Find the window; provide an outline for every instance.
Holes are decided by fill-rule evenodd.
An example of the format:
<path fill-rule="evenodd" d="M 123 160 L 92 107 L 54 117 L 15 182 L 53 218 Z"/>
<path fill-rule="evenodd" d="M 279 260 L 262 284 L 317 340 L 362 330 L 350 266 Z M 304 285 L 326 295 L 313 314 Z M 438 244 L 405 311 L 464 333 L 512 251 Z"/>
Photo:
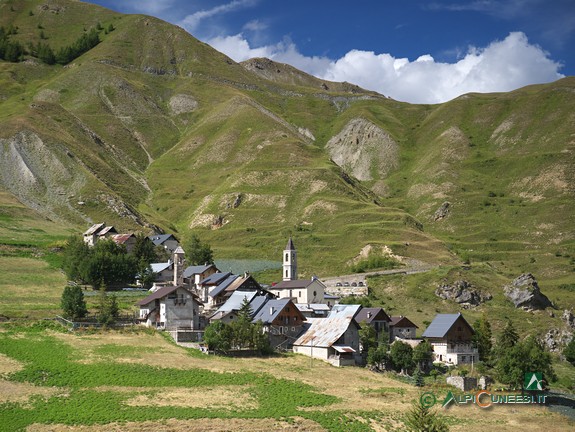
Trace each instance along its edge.
<path fill-rule="evenodd" d="M 464 364 L 466 361 L 466 356 L 462 356 L 461 359 L 461 360 Z"/>
<path fill-rule="evenodd" d="M 292 332 L 295 332 L 296 328 L 295 330 L 295 327 L 292 327 Z"/>
<path fill-rule="evenodd" d="M 288 277 L 288 270 L 286 269 L 285 273 L 285 277 Z"/>
<path fill-rule="evenodd" d="M 289 259 L 289 255 L 287 252 L 285 255 L 285 261 L 287 262 Z"/>

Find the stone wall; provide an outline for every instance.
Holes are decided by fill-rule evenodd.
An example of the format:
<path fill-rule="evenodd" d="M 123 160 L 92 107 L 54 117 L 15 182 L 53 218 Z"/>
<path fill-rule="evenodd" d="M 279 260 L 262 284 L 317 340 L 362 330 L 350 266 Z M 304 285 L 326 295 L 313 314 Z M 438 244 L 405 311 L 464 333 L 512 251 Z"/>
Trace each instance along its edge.
<path fill-rule="evenodd" d="M 455 376 L 451 376 L 446 379 L 447 384 L 451 385 L 457 388 L 462 391 L 469 391 L 477 388 L 477 378 L 467 377 Z"/>

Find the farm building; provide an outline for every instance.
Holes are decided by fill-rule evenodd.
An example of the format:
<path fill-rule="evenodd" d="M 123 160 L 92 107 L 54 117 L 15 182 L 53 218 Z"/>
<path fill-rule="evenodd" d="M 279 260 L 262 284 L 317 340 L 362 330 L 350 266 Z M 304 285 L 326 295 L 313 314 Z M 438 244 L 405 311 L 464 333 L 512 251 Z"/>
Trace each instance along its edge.
<path fill-rule="evenodd" d="M 326 318 L 309 318 L 308 320 L 311 324 L 305 333 L 294 342 L 293 347 L 294 352 L 321 359 L 337 366 L 354 365 L 361 362 L 361 357 L 359 354 L 359 326 L 354 318 L 361 307 L 360 305 L 335 305 Z"/>

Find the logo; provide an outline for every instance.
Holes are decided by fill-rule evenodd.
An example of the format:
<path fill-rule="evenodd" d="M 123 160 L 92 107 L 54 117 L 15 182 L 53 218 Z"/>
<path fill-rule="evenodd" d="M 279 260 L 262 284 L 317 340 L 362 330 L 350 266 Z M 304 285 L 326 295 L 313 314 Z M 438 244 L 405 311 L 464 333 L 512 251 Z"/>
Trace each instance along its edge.
<path fill-rule="evenodd" d="M 449 391 L 444 400 L 442 404 L 443 409 L 444 408 L 448 406 L 451 402 L 455 402 L 456 406 L 458 403 L 453 394 L 451 391 Z"/>
<path fill-rule="evenodd" d="M 532 395 L 514 394 L 495 394 L 487 390 L 480 390 L 476 393 L 469 393 L 455 394 L 449 390 L 442 404 L 443 409 L 448 409 L 452 404 L 459 406 L 470 404 L 474 404 L 481 408 L 488 408 L 494 405 L 521 404 L 534 404 L 541 405 L 546 403 L 547 396 L 543 394 Z M 420 400 L 421 405 L 425 408 L 430 408 L 437 403 L 437 398 L 433 392 L 426 392 L 421 395 Z M 539 383 L 541 386 L 541 377 L 530 373 L 529 378 L 526 385 L 529 384 L 535 389 Z M 532 375 L 537 376 L 531 384 Z"/>
<path fill-rule="evenodd" d="M 435 397 L 434 393 L 428 392 L 421 394 L 420 401 L 422 407 L 426 408 L 430 408 L 435 405 L 436 401 L 436 397 Z"/>
<path fill-rule="evenodd" d="M 541 372 L 529 372 L 525 373 L 524 382 L 524 389 L 528 390 L 543 391 L 542 383 L 543 381 Z"/>

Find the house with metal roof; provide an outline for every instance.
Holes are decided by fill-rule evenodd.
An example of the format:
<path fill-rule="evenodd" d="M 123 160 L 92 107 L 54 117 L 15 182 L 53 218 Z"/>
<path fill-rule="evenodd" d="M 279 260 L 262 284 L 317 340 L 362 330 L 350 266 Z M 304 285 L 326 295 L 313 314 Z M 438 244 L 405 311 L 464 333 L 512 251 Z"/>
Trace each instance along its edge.
<path fill-rule="evenodd" d="M 360 309 L 361 305 L 335 305 L 326 318 L 309 318 L 310 326 L 293 344 L 293 351 L 315 358 L 319 358 L 336 366 L 353 365 L 361 363 L 361 356 L 359 352 L 359 326 L 354 318 Z"/>
<path fill-rule="evenodd" d="M 199 302 L 196 295 L 187 288 L 183 286 L 175 286 L 171 285 L 163 287 L 136 303 L 140 307 L 139 318 L 140 322 L 146 325 L 169 330 L 185 329 L 196 330 L 199 328 Z"/>
<path fill-rule="evenodd" d="M 174 264 L 170 259 L 166 262 L 158 263 L 151 263 L 150 266 L 155 276 L 155 282 L 164 283 L 173 281 L 174 277 Z"/>
<path fill-rule="evenodd" d="M 148 237 L 154 244 L 155 246 L 159 246 L 165 248 L 169 253 L 173 253 L 179 245 L 179 242 L 173 234 L 155 234 Z"/>
<path fill-rule="evenodd" d="M 115 234 L 110 237 L 117 245 L 125 246 L 127 253 L 132 253 L 136 243 L 136 236 L 132 233 L 128 233 L 126 234 Z"/>
<path fill-rule="evenodd" d="M 472 339 L 475 332 L 469 323 L 466 321 L 461 313 L 455 314 L 437 314 L 434 319 L 422 335 L 423 338 L 428 339 L 432 346 L 434 353 L 434 361 L 455 365 L 462 364 L 471 364 L 480 360 L 479 357 L 478 349 L 473 346 Z"/>
<path fill-rule="evenodd" d="M 183 276 L 184 284 L 188 285 L 191 288 L 198 289 L 199 283 L 206 278 L 211 275 L 220 271 L 214 264 L 208 264 L 206 265 L 201 265 L 189 266 L 184 269 L 182 276 Z"/>
<path fill-rule="evenodd" d="M 416 329 L 419 327 L 404 316 L 390 316 L 389 328 L 390 342 L 393 342 L 396 338 L 405 339 L 416 339 Z"/>
<path fill-rule="evenodd" d="M 273 299 L 267 298 L 265 303 L 259 308 L 258 312 L 254 314 L 253 319 L 254 323 L 261 321 L 264 327 L 264 331 L 268 334 L 270 346 L 275 349 L 291 349 L 294 342 L 301 333 L 306 318 L 289 298 L 277 299 Z"/>
<path fill-rule="evenodd" d="M 295 305 L 302 314 L 307 318 L 326 318 L 332 308 L 329 305 L 321 303 L 314 303 L 310 304 L 302 303 L 295 303 Z"/>

